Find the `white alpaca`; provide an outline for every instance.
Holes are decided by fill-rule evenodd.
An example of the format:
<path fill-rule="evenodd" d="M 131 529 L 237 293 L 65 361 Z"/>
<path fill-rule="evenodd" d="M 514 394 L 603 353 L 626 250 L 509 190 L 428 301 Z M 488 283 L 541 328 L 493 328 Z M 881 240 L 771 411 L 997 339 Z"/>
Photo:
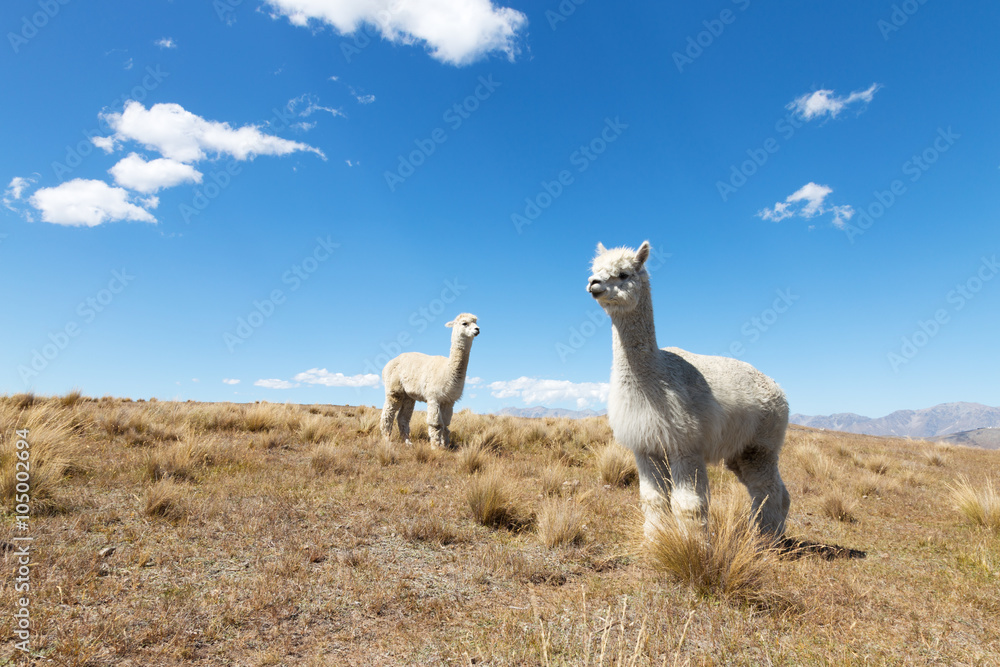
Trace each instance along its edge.
<path fill-rule="evenodd" d="M 416 352 L 403 353 L 387 363 L 382 372 L 385 389 L 385 401 L 380 424 L 383 435 L 388 438 L 391 434 L 394 418 L 397 422 L 400 436 L 409 445 L 410 421 L 416 401 L 427 402 L 427 422 L 431 442 L 433 446 L 450 447 L 449 427 L 454 405 L 463 393 L 470 352 L 473 340 L 480 332 L 476 316 L 464 313 L 445 325 L 452 328 L 450 357 L 432 356 Z"/>
<path fill-rule="evenodd" d="M 676 348 L 659 349 L 656 340 L 649 277 L 644 265 L 651 249 L 647 240 L 636 252 L 629 248 L 606 249 L 599 243 L 587 289 L 609 315 L 613 325 L 613 360 L 607 414 L 616 439 L 634 452 L 640 479 L 640 497 L 646 517 L 645 530 L 647 537 L 655 530 L 659 507 L 665 503 L 679 520 L 707 522 L 709 492 L 706 464 L 723 460 L 749 491 L 753 509 L 762 530 L 776 537 L 783 535 L 790 499 L 777 468 L 788 422 L 788 403 L 778 384 L 745 362 L 727 357 L 699 355 Z"/>

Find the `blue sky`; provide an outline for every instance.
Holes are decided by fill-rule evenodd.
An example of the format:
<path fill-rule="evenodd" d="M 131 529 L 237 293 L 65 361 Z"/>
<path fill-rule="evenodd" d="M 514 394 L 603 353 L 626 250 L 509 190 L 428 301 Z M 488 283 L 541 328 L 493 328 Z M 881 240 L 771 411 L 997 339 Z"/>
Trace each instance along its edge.
<path fill-rule="evenodd" d="M 482 331 L 473 348 L 463 406 L 485 413 L 507 406 L 603 407 L 611 359 L 610 326 L 584 290 L 596 243 L 636 246 L 648 238 L 656 250 L 652 280 L 659 343 L 703 353 L 740 356 L 784 386 L 794 412 L 816 414 L 851 411 L 873 416 L 960 399 L 1000 406 L 998 376 L 1000 135 L 997 131 L 1000 5 L 927 2 L 762 3 L 756 0 L 662 3 L 316 0 L 108 3 L 12 0 L 3 4 L 0 54 L 3 214 L 0 218 L 1 390 L 186 399 L 382 405 L 379 369 L 398 350 L 447 354 L 450 320 L 461 311 L 478 314 Z"/>

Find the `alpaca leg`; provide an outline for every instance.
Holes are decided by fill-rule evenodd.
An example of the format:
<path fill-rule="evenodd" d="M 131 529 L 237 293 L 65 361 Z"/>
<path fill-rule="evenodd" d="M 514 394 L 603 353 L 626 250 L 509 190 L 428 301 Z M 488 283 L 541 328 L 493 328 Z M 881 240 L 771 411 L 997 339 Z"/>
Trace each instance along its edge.
<path fill-rule="evenodd" d="M 639 482 L 640 501 L 645 517 L 644 532 L 647 539 L 651 539 L 657 529 L 661 527 L 661 517 L 670 510 L 670 469 L 666 460 L 661 457 L 652 457 L 636 454 L 635 458 L 638 472 Z"/>
<path fill-rule="evenodd" d="M 441 407 L 436 401 L 428 401 L 427 420 L 430 442 L 434 447 L 444 446 L 444 439 L 442 431 L 443 426 L 442 422 Z"/>
<path fill-rule="evenodd" d="M 380 430 L 384 437 L 388 439 L 392 431 L 392 425 L 397 413 L 400 409 L 401 405 L 399 399 L 390 395 L 386 395 L 383 409 L 380 421 Z"/>
<path fill-rule="evenodd" d="M 671 511 L 681 525 L 689 523 L 696 523 L 707 527 L 709 496 L 707 469 L 705 461 L 697 457 L 677 455 L 671 458 L 670 467 L 673 485 L 671 497 Z"/>
<path fill-rule="evenodd" d="M 442 404 L 440 408 L 442 428 L 443 447 L 450 449 L 451 447 L 450 432 L 450 424 L 453 413 L 453 404 Z"/>
<path fill-rule="evenodd" d="M 408 446 L 410 443 L 410 423 L 415 404 L 415 400 L 411 398 L 407 397 L 402 400 L 397 419 L 397 423 L 401 438 Z"/>
<path fill-rule="evenodd" d="M 790 497 L 779 473 L 777 453 L 770 449 L 755 444 L 749 447 L 732 461 L 727 461 L 727 467 L 732 470 L 746 487 L 752 499 L 751 511 L 762 531 L 780 538 L 784 533 L 785 523 L 790 503 Z"/>

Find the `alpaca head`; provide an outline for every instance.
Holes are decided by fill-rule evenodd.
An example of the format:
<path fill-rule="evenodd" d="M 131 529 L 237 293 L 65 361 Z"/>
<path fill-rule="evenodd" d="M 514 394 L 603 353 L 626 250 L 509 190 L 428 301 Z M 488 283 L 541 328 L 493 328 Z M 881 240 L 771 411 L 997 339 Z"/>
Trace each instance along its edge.
<path fill-rule="evenodd" d="M 637 251 L 625 247 L 606 249 L 600 242 L 597 247 L 597 253 L 592 263 L 592 273 L 588 281 L 587 290 L 609 314 L 627 313 L 637 306 L 643 293 L 648 290 L 649 278 L 645 265 L 650 253 L 649 241 L 644 241 Z"/>
<path fill-rule="evenodd" d="M 456 317 L 453 321 L 446 323 L 446 327 L 453 328 L 452 337 L 453 343 L 459 342 L 465 344 L 471 344 L 472 341 L 480 332 L 476 316 L 468 313 L 462 313 Z"/>

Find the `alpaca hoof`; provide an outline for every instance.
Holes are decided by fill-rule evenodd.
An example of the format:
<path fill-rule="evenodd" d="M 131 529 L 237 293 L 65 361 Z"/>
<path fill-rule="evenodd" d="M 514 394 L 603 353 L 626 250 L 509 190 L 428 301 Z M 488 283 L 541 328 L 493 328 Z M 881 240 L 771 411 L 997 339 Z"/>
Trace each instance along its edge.
<path fill-rule="evenodd" d="M 407 438 L 406 440 L 405 438 L 404 444 L 407 446 L 412 446 L 412 442 Z"/>

